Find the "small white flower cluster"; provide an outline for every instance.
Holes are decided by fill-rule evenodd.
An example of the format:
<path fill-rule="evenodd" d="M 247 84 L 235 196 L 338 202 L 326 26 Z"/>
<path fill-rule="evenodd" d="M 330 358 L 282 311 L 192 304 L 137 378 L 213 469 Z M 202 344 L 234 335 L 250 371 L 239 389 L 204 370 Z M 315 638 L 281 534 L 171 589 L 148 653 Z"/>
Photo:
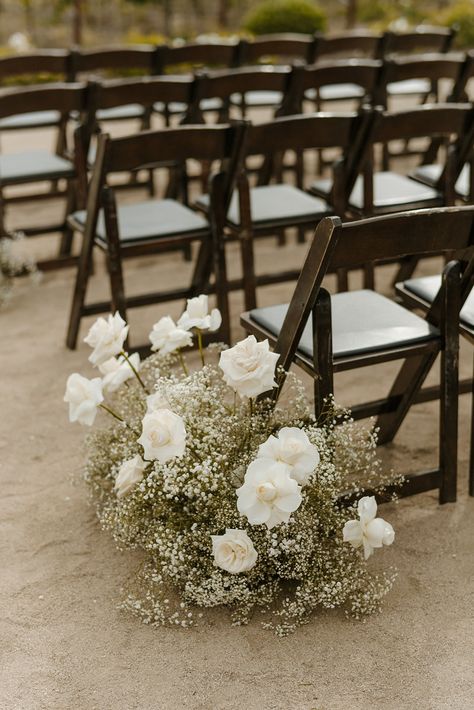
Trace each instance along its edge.
<path fill-rule="evenodd" d="M 393 583 L 393 575 L 376 576 L 365 567 L 374 549 L 393 543 L 393 527 L 377 516 L 375 498 L 364 497 L 359 500 L 359 520 L 350 520 L 337 499 L 343 491 L 359 491 L 378 472 L 374 436 L 355 429 L 354 423 L 329 403 L 324 419 L 316 422 L 310 413 L 301 383 L 292 375 L 287 375 L 286 389 L 277 405 L 264 395 L 278 385 L 277 355 L 270 351 L 268 341 L 258 342 L 252 335 L 230 349 L 218 348 L 219 363 L 211 363 L 217 348 L 202 349 L 201 332 L 220 328 L 220 313 L 215 309 L 210 312 L 206 295 L 188 301 L 187 309 L 176 324 L 167 316 L 156 323 L 149 335 L 154 353 L 143 362 L 123 350 L 129 328 L 119 314 L 96 320 L 85 340 L 93 348 L 89 359 L 103 376 L 89 380 L 76 373 L 69 377 L 66 393 L 70 419 L 91 426 L 100 407 L 113 416 L 111 427 L 90 434 L 85 478 L 95 496 L 99 518 L 121 547 L 139 547 L 148 555 L 137 582 L 144 594 L 130 593 L 123 605 L 148 623 L 194 624 L 192 608 L 225 605 L 233 610 L 234 623 L 245 623 L 254 607 L 270 608 L 292 587 L 292 596 L 283 598 L 272 627 L 282 635 L 304 622 L 314 609 L 344 606 L 357 616 L 374 611 Z M 193 344 L 193 331 L 197 333 L 203 368 L 189 372 L 181 350 Z M 179 594 L 179 610 L 172 610 L 173 590 Z M 363 556 L 353 551 L 362 546 Z"/>

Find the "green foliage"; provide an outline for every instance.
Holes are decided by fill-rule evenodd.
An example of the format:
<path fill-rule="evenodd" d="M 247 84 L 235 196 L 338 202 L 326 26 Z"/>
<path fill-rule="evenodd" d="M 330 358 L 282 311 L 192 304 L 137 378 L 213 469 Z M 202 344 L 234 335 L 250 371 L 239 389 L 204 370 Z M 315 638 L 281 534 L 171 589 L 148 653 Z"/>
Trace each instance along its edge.
<path fill-rule="evenodd" d="M 357 18 L 359 22 L 373 25 L 380 29 L 386 29 L 394 22 L 398 20 L 406 21 L 408 26 L 415 26 L 423 22 L 429 18 L 429 13 L 426 7 L 420 7 L 421 3 L 416 0 L 395 0 L 391 2 L 387 2 L 387 0 L 359 0 L 358 7 Z"/>
<path fill-rule="evenodd" d="M 255 35 L 290 32 L 311 34 L 317 31 L 323 31 L 326 27 L 327 18 L 325 12 L 315 4 L 307 0 L 265 0 L 248 13 L 243 22 L 243 28 Z"/>
<path fill-rule="evenodd" d="M 449 26 L 456 26 L 458 33 L 456 39 L 457 46 L 465 48 L 474 48 L 474 5 L 471 0 L 462 0 L 450 7 L 442 17 L 442 24 Z"/>

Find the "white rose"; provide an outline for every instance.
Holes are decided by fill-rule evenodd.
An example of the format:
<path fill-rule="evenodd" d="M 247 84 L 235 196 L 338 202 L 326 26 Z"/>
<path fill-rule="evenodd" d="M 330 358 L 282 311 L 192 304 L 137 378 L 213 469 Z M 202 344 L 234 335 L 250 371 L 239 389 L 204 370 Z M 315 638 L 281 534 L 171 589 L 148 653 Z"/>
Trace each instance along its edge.
<path fill-rule="evenodd" d="M 298 427 L 284 427 L 279 431 L 277 436 L 272 435 L 259 447 L 258 454 L 258 458 L 265 458 L 284 463 L 290 467 L 290 476 L 296 480 L 302 486 L 308 483 L 310 477 L 320 462 L 320 458 L 319 453 L 315 445 L 311 443 L 306 433 Z"/>
<path fill-rule="evenodd" d="M 392 545 L 395 535 L 393 527 L 387 522 L 381 518 L 376 518 L 377 508 L 377 504 L 374 496 L 365 496 L 359 500 L 358 507 L 359 520 L 352 520 L 345 523 L 343 530 L 343 538 L 344 542 L 349 542 L 353 547 L 357 548 L 363 546 L 365 559 L 368 559 L 376 548 L 380 548 L 384 545 Z"/>
<path fill-rule="evenodd" d="M 101 378 L 95 378 L 90 380 L 77 373 L 73 373 L 68 378 L 64 397 L 64 401 L 69 403 L 69 422 L 75 422 L 76 421 L 84 425 L 91 426 L 94 422 L 99 404 L 103 401 L 102 384 Z"/>
<path fill-rule="evenodd" d="M 114 488 L 118 498 L 122 498 L 130 492 L 134 486 L 142 480 L 147 465 L 139 455 L 136 455 L 135 457 L 122 463 L 116 478 Z"/>
<path fill-rule="evenodd" d="M 164 355 L 173 352 L 178 349 L 192 345 L 192 335 L 185 329 L 177 326 L 171 317 L 165 316 L 156 323 L 149 335 L 150 340 L 152 344 L 152 351 L 158 351 Z"/>
<path fill-rule="evenodd" d="M 244 530 L 234 529 L 226 529 L 225 535 L 216 536 L 218 535 L 211 536 L 215 564 L 229 573 L 236 574 L 250 570 L 255 565 L 258 555 L 253 545 L 252 541 Z"/>
<path fill-rule="evenodd" d="M 188 330 L 195 328 L 203 330 L 217 331 L 221 324 L 222 318 L 219 310 L 215 308 L 209 313 L 208 295 L 202 295 L 187 300 L 187 308 L 179 319 L 177 325 L 181 328 Z"/>
<path fill-rule="evenodd" d="M 114 392 L 126 381 L 134 376 L 134 373 L 126 359 L 122 355 L 118 358 L 111 358 L 99 365 L 99 369 L 103 376 L 103 388 L 105 392 Z M 137 372 L 140 370 L 140 357 L 137 352 L 128 357 Z"/>
<path fill-rule="evenodd" d="M 117 311 L 113 316 L 110 313 L 107 318 L 99 317 L 90 329 L 84 341 L 94 350 L 89 357 L 89 361 L 96 366 L 101 364 L 120 353 L 123 349 L 123 345 L 126 339 L 129 327 Z"/>
<path fill-rule="evenodd" d="M 302 499 L 300 486 L 290 475 L 290 467 L 283 463 L 257 458 L 248 467 L 245 476 L 243 485 L 237 491 L 237 507 L 240 513 L 246 516 L 251 525 L 265 524 L 269 530 L 278 524 L 288 522 L 291 514 L 300 506 Z"/>
<path fill-rule="evenodd" d="M 186 432 L 183 420 L 182 418 L 168 409 L 159 409 L 145 415 L 142 422 L 142 433 L 138 441 L 143 447 L 145 458 L 151 460 L 157 460 L 164 463 L 176 457 L 183 455 L 186 443 Z"/>
<path fill-rule="evenodd" d="M 277 383 L 274 378 L 276 364 L 279 358 L 278 354 L 270 352 L 268 340 L 258 342 L 252 334 L 233 347 L 222 352 L 220 356 L 219 365 L 222 371 L 225 382 L 242 397 L 252 398 L 275 387 Z"/>

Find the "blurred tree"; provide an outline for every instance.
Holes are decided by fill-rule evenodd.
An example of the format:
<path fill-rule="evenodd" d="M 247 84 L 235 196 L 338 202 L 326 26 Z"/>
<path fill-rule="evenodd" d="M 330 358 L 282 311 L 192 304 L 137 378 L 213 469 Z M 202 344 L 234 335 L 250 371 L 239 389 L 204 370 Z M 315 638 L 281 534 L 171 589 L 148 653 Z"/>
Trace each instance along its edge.
<path fill-rule="evenodd" d="M 169 37 L 172 36 L 173 26 L 173 0 L 129 0 L 127 1 L 139 5 L 151 4 L 160 5 L 163 10 L 163 26 L 162 30 L 163 34 Z"/>

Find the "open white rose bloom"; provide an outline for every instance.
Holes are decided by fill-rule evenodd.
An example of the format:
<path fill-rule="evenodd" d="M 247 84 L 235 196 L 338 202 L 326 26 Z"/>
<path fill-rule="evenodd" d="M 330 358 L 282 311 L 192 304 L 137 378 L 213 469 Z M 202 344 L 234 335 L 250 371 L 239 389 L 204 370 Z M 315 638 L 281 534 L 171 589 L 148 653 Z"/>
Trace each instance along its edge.
<path fill-rule="evenodd" d="M 86 338 L 102 377 L 90 379 L 76 373 L 68 379 L 65 401 L 69 404 L 70 419 L 86 425 L 100 424 L 87 438 L 86 481 L 96 499 L 98 519 L 122 546 L 141 550 L 144 561 L 121 605 L 148 623 L 189 626 L 197 622 L 196 609 L 219 606 L 230 608 L 235 623 L 246 623 L 255 608 L 266 614 L 265 626 L 283 636 L 305 622 L 313 611 L 341 607 L 358 618 L 377 609 L 396 578 L 392 569 L 384 573 L 372 570 L 372 550 L 391 544 L 395 535 L 390 524 L 377 516 L 376 500 L 362 495 L 364 487 L 382 493 L 389 479 L 383 475 L 375 452 L 376 436 L 355 423 L 330 401 L 324 421 L 315 420 L 303 386 L 294 374 L 288 374 L 278 403 L 263 394 L 275 388 L 278 355 L 271 352 L 268 342 L 249 337 L 229 349 L 216 344 L 203 351 L 200 331 L 213 328 L 221 317 L 209 310 L 207 295 L 190 300 L 178 324 L 166 317 L 158 321 L 149 335 L 155 352 L 141 362 L 137 355 L 122 352 L 129 326 L 117 315 L 98 319 Z M 359 498 L 358 517 L 338 499 L 344 494 Z M 200 355 L 181 350 L 191 342 L 201 348 Z"/>

